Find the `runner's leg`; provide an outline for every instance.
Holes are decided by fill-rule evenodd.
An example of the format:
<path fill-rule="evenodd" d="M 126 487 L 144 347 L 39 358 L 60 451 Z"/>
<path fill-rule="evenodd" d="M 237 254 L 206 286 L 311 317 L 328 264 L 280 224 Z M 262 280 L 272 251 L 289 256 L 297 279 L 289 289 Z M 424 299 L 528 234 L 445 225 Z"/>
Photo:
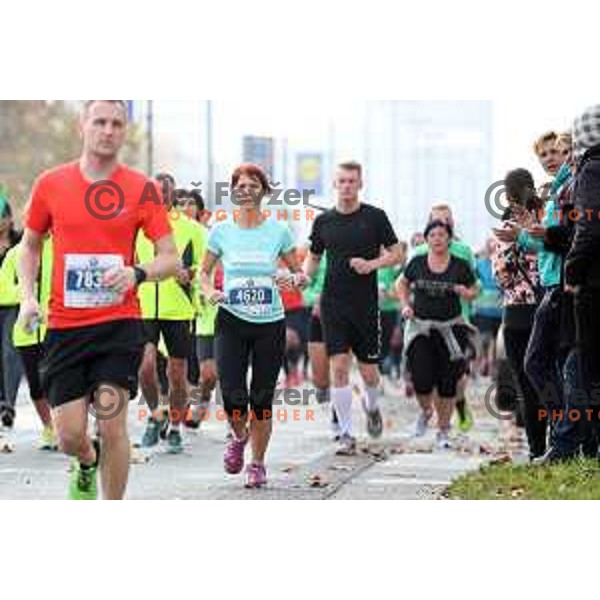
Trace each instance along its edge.
<path fill-rule="evenodd" d="M 273 401 L 277 379 L 282 364 L 286 341 L 285 334 L 285 322 L 259 326 L 260 332 L 254 341 L 252 348 L 252 380 L 250 393 L 251 407 L 254 414 L 250 424 L 253 464 L 263 465 L 265 455 L 270 439 L 272 431 Z"/>
<path fill-rule="evenodd" d="M 95 409 L 102 450 L 99 464 L 100 468 L 102 493 L 105 500 L 121 500 L 124 496 L 129 476 L 130 446 L 127 424 L 128 404 L 130 392 L 126 390 L 110 384 L 102 384 L 95 394 Z M 126 399 L 119 411 L 114 412 L 114 399 Z M 107 395 L 107 400 L 101 397 Z"/>

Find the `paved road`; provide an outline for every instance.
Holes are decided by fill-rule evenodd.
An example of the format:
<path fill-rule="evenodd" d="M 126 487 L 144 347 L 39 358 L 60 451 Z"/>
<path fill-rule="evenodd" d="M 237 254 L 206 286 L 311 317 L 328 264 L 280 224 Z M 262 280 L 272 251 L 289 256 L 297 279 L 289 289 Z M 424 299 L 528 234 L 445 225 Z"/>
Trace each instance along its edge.
<path fill-rule="evenodd" d="M 357 432 L 360 442 L 358 456 L 350 458 L 335 458 L 327 411 L 319 406 L 287 407 L 288 421 L 277 420 L 268 458 L 270 483 L 267 489 L 250 491 L 243 488 L 243 478 L 225 475 L 221 466 L 226 424 L 214 418 L 203 424 L 201 431 L 186 434 L 186 452 L 179 456 L 169 456 L 160 449 L 147 455 L 136 450 L 128 490 L 130 500 L 149 499 L 412 499 L 435 498 L 454 477 L 470 469 L 476 469 L 499 449 L 500 424 L 489 417 L 478 400 L 473 402 L 477 416 L 477 426 L 470 436 L 457 440 L 457 449 L 443 452 L 434 450 L 433 436 L 417 442 L 411 438 L 417 409 L 414 400 L 408 400 L 391 386 L 383 401 L 386 433 L 379 443 L 368 442 L 362 415 L 356 398 Z M 64 499 L 68 481 L 68 459 L 57 453 L 45 453 L 34 449 L 38 427 L 26 388 L 22 386 L 19 396 L 14 453 L 0 453 L 0 499 Z M 138 417 L 139 406 L 132 404 L 129 409 L 132 440 L 140 440 L 143 427 Z M 299 421 L 294 420 L 293 410 L 298 410 Z M 479 398 L 484 384 L 477 386 Z"/>

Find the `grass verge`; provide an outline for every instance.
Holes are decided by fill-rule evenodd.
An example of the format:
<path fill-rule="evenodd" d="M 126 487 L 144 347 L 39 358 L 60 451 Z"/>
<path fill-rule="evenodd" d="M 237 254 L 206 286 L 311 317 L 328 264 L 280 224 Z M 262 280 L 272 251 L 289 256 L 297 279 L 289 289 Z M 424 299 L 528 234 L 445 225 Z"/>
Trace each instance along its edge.
<path fill-rule="evenodd" d="M 600 500 L 600 462 L 593 460 L 577 460 L 571 462 L 541 467 L 531 466 L 515 466 L 509 463 L 484 466 L 480 471 L 462 476 L 450 485 L 445 495 L 448 499 L 466 500 Z"/>

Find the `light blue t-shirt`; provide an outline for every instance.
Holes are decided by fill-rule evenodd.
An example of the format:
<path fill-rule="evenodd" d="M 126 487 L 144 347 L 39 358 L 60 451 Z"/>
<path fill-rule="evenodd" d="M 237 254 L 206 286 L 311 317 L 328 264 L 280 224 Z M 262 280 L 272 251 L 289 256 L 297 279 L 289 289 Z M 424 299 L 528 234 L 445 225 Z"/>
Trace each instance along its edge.
<path fill-rule="evenodd" d="M 278 261 L 281 256 L 293 250 L 295 245 L 291 232 L 288 226 L 277 221 L 268 220 L 255 228 L 243 228 L 232 222 L 223 222 L 216 225 L 210 232 L 207 244 L 208 251 L 221 259 L 224 272 L 224 292 L 227 299 L 222 307 L 240 319 L 255 323 L 269 323 L 283 320 L 285 316 L 282 300 L 274 281 L 278 268 Z"/>

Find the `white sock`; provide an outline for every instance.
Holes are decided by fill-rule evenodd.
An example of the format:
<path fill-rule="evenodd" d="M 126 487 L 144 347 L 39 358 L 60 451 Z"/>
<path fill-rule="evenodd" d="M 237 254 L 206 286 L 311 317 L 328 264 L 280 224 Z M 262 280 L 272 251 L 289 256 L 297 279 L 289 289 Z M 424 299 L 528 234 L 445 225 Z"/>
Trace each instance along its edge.
<path fill-rule="evenodd" d="M 343 388 L 331 388 L 330 392 L 332 403 L 338 417 L 340 430 L 342 435 L 352 435 L 352 405 L 353 399 L 352 388 L 348 386 Z"/>
<path fill-rule="evenodd" d="M 369 412 L 375 412 L 379 407 L 379 394 L 380 396 L 379 388 L 367 387 L 365 389 L 365 401 L 366 407 Z"/>

